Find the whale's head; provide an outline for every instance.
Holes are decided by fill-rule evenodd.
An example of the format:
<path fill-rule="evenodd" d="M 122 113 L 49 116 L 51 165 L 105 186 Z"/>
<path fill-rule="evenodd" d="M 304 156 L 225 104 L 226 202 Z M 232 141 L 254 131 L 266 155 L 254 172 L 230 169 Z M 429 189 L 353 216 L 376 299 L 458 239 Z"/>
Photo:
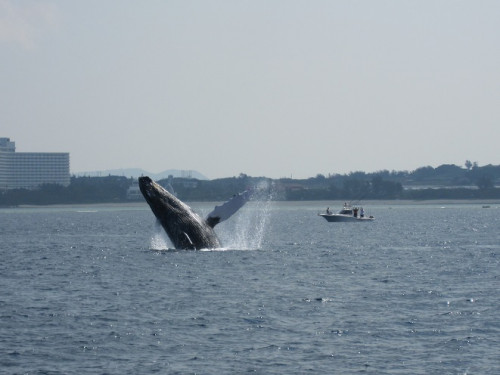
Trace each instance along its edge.
<path fill-rule="evenodd" d="M 148 203 L 159 200 L 168 200 L 168 195 L 171 194 L 167 191 L 160 185 L 152 180 L 150 177 L 145 176 L 143 177 L 139 177 L 138 182 L 139 180 L 139 185 L 141 192 Z"/>
<path fill-rule="evenodd" d="M 176 248 L 191 249 L 214 248 L 221 247 L 212 227 L 207 224 L 205 220 L 201 219 L 191 208 L 150 178 L 146 176 L 138 179 L 141 192 L 156 217 L 166 232 Z"/>
<path fill-rule="evenodd" d="M 191 209 L 191 208 L 177 198 L 159 184 L 152 180 L 150 177 L 145 176 L 138 179 L 141 192 L 147 202 L 150 206 L 156 217 L 163 223 L 164 220 L 168 220 L 174 224 L 183 217 L 187 215 L 196 215 Z"/>

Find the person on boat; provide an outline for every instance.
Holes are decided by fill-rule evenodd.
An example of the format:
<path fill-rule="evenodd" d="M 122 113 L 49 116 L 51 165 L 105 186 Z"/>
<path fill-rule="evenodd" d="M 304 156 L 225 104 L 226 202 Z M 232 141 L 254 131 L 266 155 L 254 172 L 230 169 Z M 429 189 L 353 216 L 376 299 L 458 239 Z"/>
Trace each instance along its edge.
<path fill-rule="evenodd" d="M 363 218 L 364 216 L 364 210 L 362 206 L 360 209 L 360 217 Z"/>
<path fill-rule="evenodd" d="M 353 215 L 356 219 L 358 215 L 358 209 L 356 206 L 353 210 Z"/>
<path fill-rule="evenodd" d="M 331 213 L 330 209 L 328 208 L 330 207 L 327 207 L 326 212 L 326 214 L 330 215 Z"/>

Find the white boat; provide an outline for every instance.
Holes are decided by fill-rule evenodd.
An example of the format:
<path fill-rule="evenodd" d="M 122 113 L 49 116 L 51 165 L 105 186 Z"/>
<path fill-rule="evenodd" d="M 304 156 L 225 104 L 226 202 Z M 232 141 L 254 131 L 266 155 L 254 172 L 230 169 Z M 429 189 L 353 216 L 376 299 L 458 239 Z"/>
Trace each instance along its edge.
<path fill-rule="evenodd" d="M 344 207 L 337 213 L 331 213 L 327 207 L 326 213 L 319 213 L 318 215 L 323 217 L 329 222 L 350 222 L 371 221 L 375 220 L 373 216 L 365 216 L 363 208 L 352 207 L 348 204 L 344 204 Z"/>

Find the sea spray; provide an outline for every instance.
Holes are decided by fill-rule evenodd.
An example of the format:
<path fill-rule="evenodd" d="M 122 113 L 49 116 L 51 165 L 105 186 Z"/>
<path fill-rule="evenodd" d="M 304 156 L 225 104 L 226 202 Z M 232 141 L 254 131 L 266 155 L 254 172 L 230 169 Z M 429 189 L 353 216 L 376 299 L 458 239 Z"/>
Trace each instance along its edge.
<path fill-rule="evenodd" d="M 235 250 L 253 250 L 260 249 L 263 241 L 270 218 L 270 214 L 274 193 L 274 186 L 264 181 L 256 187 L 251 201 L 244 206 L 232 219 L 222 224 L 220 233 L 224 248 Z"/>
<path fill-rule="evenodd" d="M 218 250 L 256 250 L 261 248 L 270 219 L 270 215 L 272 204 L 276 194 L 275 185 L 262 180 L 254 189 L 251 201 L 241 208 L 232 218 L 217 225 L 215 229 L 222 243 L 223 248 Z M 150 239 L 150 249 L 155 251 L 162 250 L 167 250 L 175 248 L 168 236 L 163 229 L 159 221 L 155 221 L 154 230 Z M 206 213 L 200 213 L 205 218 Z"/>
<path fill-rule="evenodd" d="M 173 249 L 174 247 L 171 242 L 158 220 L 156 220 L 153 233 L 150 239 L 150 250 L 168 250 L 169 248 Z"/>

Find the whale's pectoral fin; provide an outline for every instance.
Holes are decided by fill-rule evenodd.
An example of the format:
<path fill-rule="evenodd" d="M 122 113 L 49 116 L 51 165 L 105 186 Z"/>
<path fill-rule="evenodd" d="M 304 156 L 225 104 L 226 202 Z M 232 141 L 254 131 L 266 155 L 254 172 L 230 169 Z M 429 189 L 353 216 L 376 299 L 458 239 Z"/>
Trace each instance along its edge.
<path fill-rule="evenodd" d="M 252 193 L 251 190 L 247 190 L 239 194 L 234 195 L 231 199 L 221 205 L 215 207 L 213 211 L 209 213 L 206 220 L 207 224 L 213 228 L 214 226 L 223 221 L 226 220 L 239 210 L 251 197 Z"/>
<path fill-rule="evenodd" d="M 210 217 L 207 217 L 206 221 L 209 226 L 213 228 L 221 221 L 220 218 L 221 217 L 208 216 Z"/>

